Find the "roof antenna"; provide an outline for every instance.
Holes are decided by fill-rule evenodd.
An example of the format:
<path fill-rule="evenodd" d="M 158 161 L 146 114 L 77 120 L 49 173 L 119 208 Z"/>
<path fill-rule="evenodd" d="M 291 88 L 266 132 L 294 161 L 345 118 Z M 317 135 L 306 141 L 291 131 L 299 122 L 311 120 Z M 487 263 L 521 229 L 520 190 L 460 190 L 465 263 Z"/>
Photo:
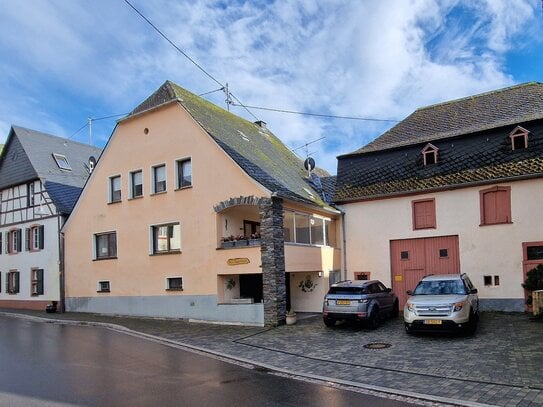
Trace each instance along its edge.
<path fill-rule="evenodd" d="M 225 86 L 223 89 L 225 93 L 225 101 L 227 109 L 227 111 L 230 111 L 230 106 L 233 102 L 232 101 L 231 95 L 229 91 L 229 87 L 227 82 Z"/>
<path fill-rule="evenodd" d="M 90 117 L 88 117 L 89 134 L 89 144 L 92 145 L 92 123 L 93 119 Z"/>

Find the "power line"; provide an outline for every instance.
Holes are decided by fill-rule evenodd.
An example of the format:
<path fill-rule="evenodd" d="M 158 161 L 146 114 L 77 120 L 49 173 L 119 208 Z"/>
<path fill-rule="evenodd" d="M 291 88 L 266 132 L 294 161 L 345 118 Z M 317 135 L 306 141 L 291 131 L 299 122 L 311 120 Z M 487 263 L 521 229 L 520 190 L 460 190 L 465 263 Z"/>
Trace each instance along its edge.
<path fill-rule="evenodd" d="M 389 119 L 383 119 L 367 118 L 351 116 L 343 116 L 305 112 L 296 111 L 281 109 L 262 107 L 246 105 L 244 107 L 253 109 L 269 111 L 283 113 L 303 115 L 320 117 L 329 118 L 339 119 L 356 120 L 368 121 L 387 122 L 400 122 L 399 120 Z M 238 106 L 237 104 L 233 103 L 234 106 Z"/>
<path fill-rule="evenodd" d="M 94 121 L 98 121 L 127 115 L 129 113 L 125 113 L 121 114 L 117 114 L 105 116 L 100 117 L 96 118 L 89 117 L 87 121 L 87 122 L 76 131 L 70 136 L 66 139 L 71 139 L 77 135 L 79 133 L 86 127 L 91 123 Z"/>
<path fill-rule="evenodd" d="M 199 94 L 197 95 L 200 97 L 210 94 L 220 91 L 224 91 L 224 87 L 223 87 L 210 91 Z"/>

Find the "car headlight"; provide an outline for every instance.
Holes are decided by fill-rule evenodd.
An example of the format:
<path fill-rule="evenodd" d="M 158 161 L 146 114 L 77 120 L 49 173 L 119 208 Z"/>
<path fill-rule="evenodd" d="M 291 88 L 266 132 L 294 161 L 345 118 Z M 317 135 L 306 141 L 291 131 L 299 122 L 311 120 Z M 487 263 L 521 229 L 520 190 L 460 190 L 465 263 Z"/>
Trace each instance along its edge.
<path fill-rule="evenodd" d="M 407 302 L 406 304 L 407 310 L 411 312 L 415 312 L 415 308 L 413 304 L 409 302 Z"/>
<path fill-rule="evenodd" d="M 465 301 L 463 302 L 459 302 L 454 304 L 454 309 L 453 307 L 454 312 L 456 312 L 461 311 L 466 303 Z"/>

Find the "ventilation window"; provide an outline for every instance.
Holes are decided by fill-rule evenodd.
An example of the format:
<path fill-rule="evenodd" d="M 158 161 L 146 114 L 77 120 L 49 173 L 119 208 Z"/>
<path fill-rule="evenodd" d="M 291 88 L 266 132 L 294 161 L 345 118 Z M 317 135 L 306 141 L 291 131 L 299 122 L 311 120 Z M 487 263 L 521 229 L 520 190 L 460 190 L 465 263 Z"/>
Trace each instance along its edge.
<path fill-rule="evenodd" d="M 407 260 L 409 259 L 409 255 L 408 251 L 401 251 L 400 255 L 400 259 L 403 260 Z"/>
<path fill-rule="evenodd" d="M 491 286 L 492 284 L 492 276 L 485 276 L 483 277 L 484 279 L 484 285 L 487 286 Z"/>
<path fill-rule="evenodd" d="M 423 159 L 424 166 L 435 164 L 437 163 L 437 158 L 439 149 L 430 143 L 428 143 L 422 151 Z"/>
<path fill-rule="evenodd" d="M 529 131 L 518 125 L 510 134 L 509 136 L 511 140 L 511 144 L 512 150 L 519 150 L 528 148 L 528 137 Z"/>
<path fill-rule="evenodd" d="M 110 282 L 108 281 L 99 281 L 97 284 L 97 292 L 110 292 Z"/>
<path fill-rule="evenodd" d="M 442 258 L 448 258 L 448 249 L 439 249 L 439 257 Z"/>
<path fill-rule="evenodd" d="M 53 156 L 59 168 L 63 170 L 72 171 L 72 168 L 69 163 L 66 157 L 67 156 L 65 156 L 61 154 L 53 153 Z"/>

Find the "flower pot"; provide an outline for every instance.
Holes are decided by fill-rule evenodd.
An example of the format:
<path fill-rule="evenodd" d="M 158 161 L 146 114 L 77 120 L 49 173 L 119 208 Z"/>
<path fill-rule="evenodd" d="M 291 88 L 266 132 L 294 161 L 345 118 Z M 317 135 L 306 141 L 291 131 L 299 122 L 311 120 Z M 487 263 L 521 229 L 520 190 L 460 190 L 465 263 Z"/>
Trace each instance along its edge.
<path fill-rule="evenodd" d="M 296 314 L 290 314 L 292 315 L 287 314 L 286 317 L 286 324 L 288 325 L 292 325 L 296 324 Z"/>

